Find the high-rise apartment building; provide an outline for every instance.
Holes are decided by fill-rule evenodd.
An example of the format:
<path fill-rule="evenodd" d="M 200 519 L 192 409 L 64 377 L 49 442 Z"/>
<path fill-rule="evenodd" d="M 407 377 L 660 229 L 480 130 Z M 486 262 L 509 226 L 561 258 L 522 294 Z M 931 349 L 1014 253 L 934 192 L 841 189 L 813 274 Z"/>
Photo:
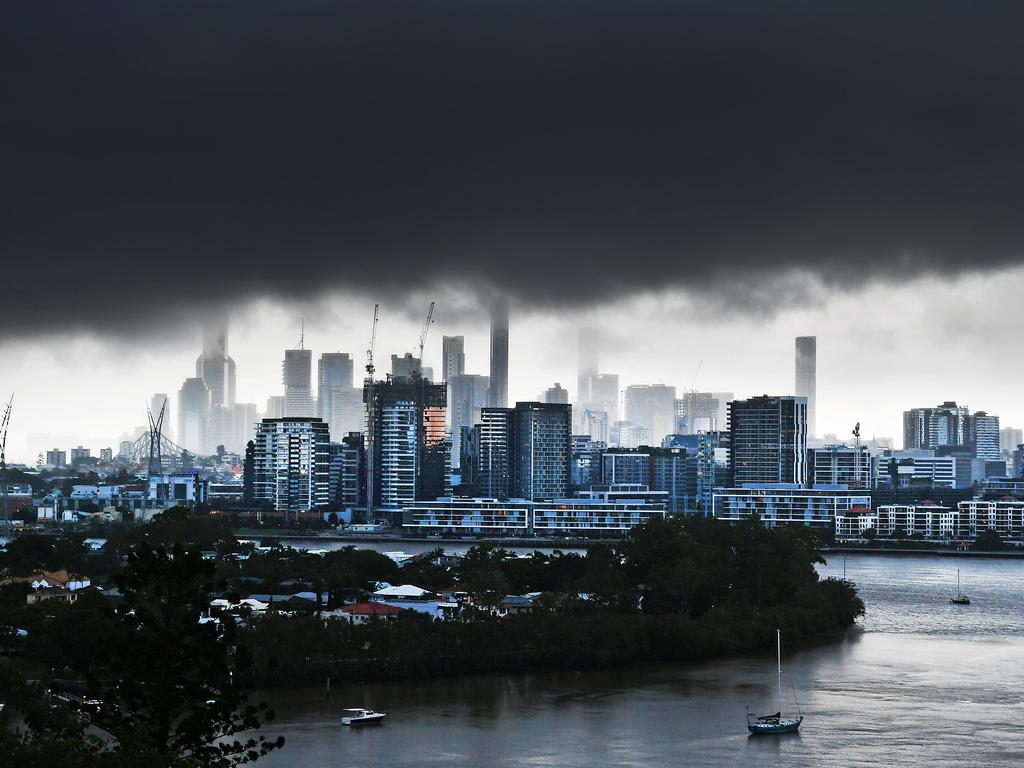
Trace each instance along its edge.
<path fill-rule="evenodd" d="M 489 380 L 487 376 L 468 374 L 455 374 L 448 379 L 448 393 L 449 403 L 448 418 L 452 439 L 452 467 L 461 467 L 461 441 L 459 437 L 463 427 L 471 427 L 479 421 L 482 408 L 486 407 L 487 403 Z"/>
<path fill-rule="evenodd" d="M 508 408 L 488 408 L 482 409 L 480 424 L 473 429 L 478 435 L 473 442 L 476 449 L 477 467 L 476 475 L 480 496 L 489 498 L 506 499 L 512 496 L 515 488 L 514 475 L 515 435 L 515 410 Z"/>
<path fill-rule="evenodd" d="M 658 445 L 665 436 L 674 432 L 675 424 L 675 408 L 676 392 L 674 386 L 658 385 L 635 385 L 627 387 L 625 394 L 625 420 L 633 424 L 647 429 L 652 443 Z"/>
<path fill-rule="evenodd" d="M 515 496 L 531 500 L 547 500 L 566 497 L 569 491 L 571 447 L 571 408 L 568 404 L 516 403 L 515 412 L 516 443 L 515 448 Z"/>
<path fill-rule="evenodd" d="M 966 406 L 961 406 L 953 401 L 947 401 L 933 408 L 916 408 L 904 412 L 904 450 L 955 448 L 970 448 L 976 458 L 995 461 L 999 459 L 1000 447 L 999 417 L 980 410 L 972 415 Z"/>
<path fill-rule="evenodd" d="M 988 414 L 983 411 L 979 411 L 971 416 L 972 438 L 974 446 L 974 456 L 979 459 L 997 462 L 1000 458 L 1000 437 L 999 416 L 992 414 Z"/>
<path fill-rule="evenodd" d="M 346 410 L 351 410 L 357 396 L 361 402 L 361 394 L 353 390 L 353 362 L 349 353 L 322 353 L 318 361 L 318 372 L 317 407 L 320 419 L 329 424 L 332 441 L 339 442 L 350 431 L 362 429 L 359 425 L 354 426 Z M 361 404 L 359 410 L 361 416 Z"/>
<path fill-rule="evenodd" d="M 442 345 L 442 380 L 448 382 L 455 376 L 464 375 L 465 369 L 464 336 L 443 336 Z"/>
<path fill-rule="evenodd" d="M 113 449 L 109 447 L 105 448 L 101 448 L 100 453 L 99 460 L 102 462 L 111 462 L 113 459 Z"/>
<path fill-rule="evenodd" d="M 330 467 L 329 432 L 327 425 L 318 418 L 286 417 L 278 419 L 264 419 L 257 427 L 254 444 L 253 476 L 251 486 L 256 504 L 269 504 L 289 522 L 295 519 L 299 513 L 320 510 L 329 505 L 329 471 Z"/>
<path fill-rule="evenodd" d="M 807 400 L 800 396 L 763 396 L 729 402 L 729 471 L 734 488 L 746 483 L 788 483 L 805 484 L 807 476 Z"/>
<path fill-rule="evenodd" d="M 66 452 L 55 447 L 54 449 L 46 451 L 46 465 L 56 468 L 62 468 L 67 465 Z"/>
<path fill-rule="evenodd" d="M 490 367 L 488 407 L 508 407 L 508 367 L 509 345 L 509 304 L 507 298 L 497 297 L 491 307 L 490 345 Z"/>
<path fill-rule="evenodd" d="M 314 416 L 314 406 L 311 388 L 311 371 L 312 351 L 304 348 L 286 350 L 282 370 L 282 379 L 284 387 L 284 394 L 283 413 L 285 418 L 309 418 Z"/>
<path fill-rule="evenodd" d="M 807 405 L 807 432 L 809 436 L 816 436 L 816 336 L 802 336 L 795 339 L 795 392 L 796 396 L 805 398 Z"/>
<path fill-rule="evenodd" d="M 186 378 L 179 391 L 177 407 L 178 413 L 177 444 L 194 454 L 204 453 L 208 447 L 208 424 L 211 413 L 211 393 L 202 377 Z"/>
<path fill-rule="evenodd" d="M 373 509 L 394 515 L 416 500 L 432 500 L 449 492 L 451 484 L 450 447 L 446 437 L 445 412 L 447 404 L 447 385 L 431 383 L 419 377 L 377 381 L 373 387 L 365 390 L 366 408 L 372 410 L 372 429 L 367 450 L 371 452 L 372 475 L 368 494 Z"/>

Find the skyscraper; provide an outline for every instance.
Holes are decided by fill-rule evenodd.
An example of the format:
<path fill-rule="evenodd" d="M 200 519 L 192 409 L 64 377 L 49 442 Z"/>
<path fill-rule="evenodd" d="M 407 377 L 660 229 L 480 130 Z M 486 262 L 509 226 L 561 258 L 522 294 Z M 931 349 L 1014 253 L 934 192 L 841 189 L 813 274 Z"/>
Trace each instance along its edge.
<path fill-rule="evenodd" d="M 284 418 L 311 418 L 314 414 L 314 410 L 311 389 L 311 369 L 312 351 L 304 348 L 286 350 L 282 371 L 282 378 L 284 386 Z"/>
<path fill-rule="evenodd" d="M 265 419 L 258 426 L 254 440 L 254 455 L 252 486 L 256 503 L 269 504 L 289 522 L 302 512 L 314 511 L 326 507 L 329 502 L 329 433 L 327 425 L 317 418 L 287 418 Z"/>
<path fill-rule="evenodd" d="M 515 496 L 532 500 L 547 500 L 566 497 L 569 491 L 571 452 L 571 408 L 568 404 L 520 403 L 515 406 Z"/>
<path fill-rule="evenodd" d="M 211 412 L 211 393 L 203 379 L 200 377 L 186 378 L 178 394 L 178 416 L 177 443 L 192 453 L 202 453 L 208 448 L 207 435 L 208 424 Z"/>
<path fill-rule="evenodd" d="M 492 305 L 491 317 L 489 395 L 487 404 L 491 407 L 508 407 L 508 364 L 509 342 L 509 304 L 506 297 L 497 297 Z"/>
<path fill-rule="evenodd" d="M 465 368 L 464 337 L 460 336 L 443 336 L 442 347 L 442 380 L 448 382 L 455 376 L 464 374 Z"/>
<path fill-rule="evenodd" d="M 365 396 L 372 399 L 365 406 L 373 410 L 371 422 L 373 433 L 368 441 L 372 471 L 370 492 L 373 509 L 396 514 L 415 500 L 432 500 L 447 494 L 451 486 L 450 451 L 445 429 L 445 412 L 447 404 L 447 385 L 433 384 L 419 376 L 376 382 L 372 389 L 365 390 Z"/>
<path fill-rule="evenodd" d="M 595 398 L 592 388 L 592 380 L 598 376 L 600 359 L 600 334 L 595 328 L 580 328 L 578 334 L 578 356 L 577 360 L 578 374 L 578 386 L 576 402 L 580 404 L 589 403 Z"/>
<path fill-rule="evenodd" d="M 795 392 L 796 396 L 805 398 L 807 403 L 807 434 L 812 437 L 816 435 L 816 336 L 802 336 L 795 339 Z"/>
<path fill-rule="evenodd" d="M 974 454 L 976 458 L 997 462 L 1000 458 L 1000 439 L 999 416 L 992 414 L 988 414 L 983 411 L 979 411 L 971 416 L 972 432 L 972 441 L 974 445 Z"/>
<path fill-rule="evenodd" d="M 807 476 L 807 400 L 803 397 L 763 396 L 729 402 L 729 464 L 731 481 L 736 487 L 746 483 L 788 483 L 805 484 Z"/>
<path fill-rule="evenodd" d="M 636 385 L 627 387 L 625 394 L 625 419 L 633 424 L 647 429 L 653 445 L 659 445 L 665 436 L 674 432 L 675 424 L 675 386 L 657 385 Z"/>
<path fill-rule="evenodd" d="M 236 394 L 236 363 L 228 354 L 228 323 L 224 316 L 205 323 L 203 330 L 203 350 L 196 362 L 196 376 L 204 381 L 210 393 L 211 407 L 224 406 L 233 410 Z"/>
<path fill-rule="evenodd" d="M 349 354 L 338 352 L 334 353 L 323 353 L 318 360 L 318 386 L 317 407 L 320 419 L 329 424 L 332 442 L 340 442 L 350 429 L 346 430 L 351 424 L 341 424 L 343 406 L 348 405 L 353 396 L 353 362 Z"/>
<path fill-rule="evenodd" d="M 604 373 L 591 377 L 590 383 L 590 400 L 589 407 L 593 410 L 607 413 L 609 424 L 619 420 L 619 378 L 618 374 Z"/>
<path fill-rule="evenodd" d="M 489 498 L 506 499 L 512 496 L 514 489 L 515 411 L 509 408 L 483 408 L 481 414 L 481 423 L 473 430 L 480 432 L 476 441 L 478 464 L 476 475 L 481 496 Z"/>
<path fill-rule="evenodd" d="M 471 427 L 479 420 L 481 411 L 487 404 L 487 400 L 489 380 L 486 376 L 470 374 L 455 374 L 448 380 L 449 413 L 448 417 L 452 438 L 452 467 L 461 467 L 461 442 L 459 438 L 462 427 Z"/>

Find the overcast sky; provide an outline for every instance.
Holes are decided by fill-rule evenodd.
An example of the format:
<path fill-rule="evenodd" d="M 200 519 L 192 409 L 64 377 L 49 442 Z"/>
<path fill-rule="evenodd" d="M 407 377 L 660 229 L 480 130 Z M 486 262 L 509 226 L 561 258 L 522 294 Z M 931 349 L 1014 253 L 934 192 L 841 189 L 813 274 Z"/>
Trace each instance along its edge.
<path fill-rule="evenodd" d="M 1020 3 L 904 2 L 448 2 L 152 2 L 9 4 L 0 12 L 0 238 L 5 287 L 0 324 L 0 391 L 17 391 L 10 455 L 28 460 L 29 435 L 51 433 L 103 445 L 144 420 L 143 401 L 154 391 L 176 391 L 199 350 L 198 320 L 211 310 L 229 310 L 240 400 L 260 402 L 279 391 L 281 350 L 297 341 L 299 317 L 306 317 L 308 347 L 353 352 L 361 365 L 374 301 L 382 302 L 381 358 L 413 348 L 428 300 L 439 301 L 427 362 L 437 363 L 442 333 L 466 334 L 469 370 L 486 373 L 487 324 L 477 304 L 498 289 L 513 299 L 510 394 L 529 399 L 556 380 L 574 390 L 576 326 L 603 327 L 610 341 L 602 368 L 620 374 L 623 384 L 662 381 L 688 388 L 701 358 L 700 389 L 785 393 L 793 389 L 793 335 L 819 335 L 819 431 L 845 433 L 860 419 L 866 434 L 898 435 L 902 408 L 953 399 L 1000 414 L 1005 425 L 1024 424 L 1017 320 L 1024 235 L 1024 70 Z"/>

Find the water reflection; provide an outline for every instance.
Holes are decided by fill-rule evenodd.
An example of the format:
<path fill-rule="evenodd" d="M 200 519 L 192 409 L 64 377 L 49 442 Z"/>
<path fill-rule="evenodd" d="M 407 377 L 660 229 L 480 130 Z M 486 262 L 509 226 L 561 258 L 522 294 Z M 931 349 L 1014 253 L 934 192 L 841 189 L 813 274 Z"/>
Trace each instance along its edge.
<path fill-rule="evenodd" d="M 839 640 L 785 654 L 784 669 L 797 692 L 806 721 L 798 735 L 749 737 L 744 709 L 759 710 L 775 698 L 774 654 L 695 665 L 649 665 L 626 669 L 380 683 L 336 683 L 328 703 L 322 687 L 269 692 L 279 715 L 276 730 L 289 740 L 285 750 L 261 763 L 270 766 L 592 766 L 733 765 L 744 766 L 826 766 L 929 765 L 1009 766 L 1024 763 L 1024 743 L 1014 730 L 1024 715 L 1021 631 L 1024 627 L 1024 593 L 1019 586 L 1024 564 L 1013 561 L 849 556 L 846 575 L 859 584 L 870 609 L 861 626 Z M 365 705 L 392 714 L 385 726 L 368 732 L 339 727 L 339 708 Z M 976 603 L 965 611 L 947 602 L 959 566 Z M 822 567 L 823 574 L 842 574 L 842 561 Z"/>

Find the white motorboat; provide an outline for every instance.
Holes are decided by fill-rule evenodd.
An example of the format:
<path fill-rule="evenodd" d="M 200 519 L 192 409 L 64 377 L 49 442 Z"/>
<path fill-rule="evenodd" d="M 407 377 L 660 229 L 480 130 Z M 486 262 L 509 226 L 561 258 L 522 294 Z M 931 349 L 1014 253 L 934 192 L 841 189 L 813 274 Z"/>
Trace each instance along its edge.
<path fill-rule="evenodd" d="M 344 709 L 341 720 L 343 725 L 354 726 L 361 726 L 381 723 L 388 715 L 367 709 L 354 708 L 352 709 Z"/>

